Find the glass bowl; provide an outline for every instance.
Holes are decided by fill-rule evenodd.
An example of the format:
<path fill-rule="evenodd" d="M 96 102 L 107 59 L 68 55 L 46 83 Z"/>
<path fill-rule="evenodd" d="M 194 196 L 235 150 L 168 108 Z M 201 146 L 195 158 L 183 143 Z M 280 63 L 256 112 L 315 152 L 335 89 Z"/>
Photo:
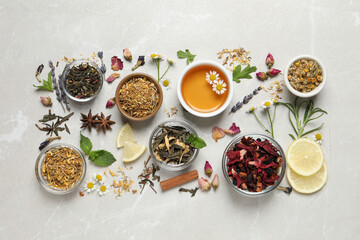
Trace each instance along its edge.
<path fill-rule="evenodd" d="M 59 144 L 54 144 L 45 148 L 46 149 L 42 150 L 37 159 L 35 165 L 35 174 L 37 179 L 42 187 L 47 191 L 53 194 L 58 195 L 62 195 L 70 193 L 76 189 L 83 181 L 86 174 L 87 165 L 84 157 L 80 150 L 73 146 L 69 144 L 61 143 L 57 143 Z M 74 150 L 78 153 L 81 158 L 82 162 L 82 171 L 80 176 L 76 183 L 70 188 L 65 190 L 50 186 L 49 183 L 44 177 L 42 173 L 42 169 L 43 161 L 45 160 L 45 156 L 47 152 L 55 149 L 63 148 L 62 147 L 70 148 L 70 149 Z"/>
<path fill-rule="evenodd" d="M 61 76 L 61 79 L 59 79 L 59 83 L 64 90 L 65 93 L 68 98 L 76 102 L 82 102 L 82 103 L 91 101 L 92 100 L 98 95 L 102 88 L 104 80 L 104 74 L 103 74 L 98 66 L 98 65 L 91 61 L 86 59 L 78 59 L 80 60 L 75 60 L 65 66 L 64 70 Z M 65 85 L 65 81 L 66 77 L 70 70 L 73 66 L 77 66 L 83 63 L 87 63 L 92 66 L 96 69 L 100 76 L 100 80 L 101 82 L 99 88 L 94 95 L 91 96 L 87 98 L 77 98 L 71 95 L 67 90 Z"/>
<path fill-rule="evenodd" d="M 279 143 L 270 137 L 262 134 L 252 133 L 250 134 L 242 134 L 235 138 L 229 143 L 224 152 L 222 159 L 222 166 L 223 174 L 227 182 L 232 189 L 236 192 L 242 195 L 253 197 L 263 196 L 269 193 L 273 190 L 279 185 L 283 178 L 285 174 L 286 170 L 286 159 L 283 150 L 279 144 Z M 235 144 L 239 142 L 243 137 L 251 137 L 255 139 L 261 139 L 262 141 L 267 140 L 274 146 L 278 149 L 278 154 L 282 157 L 283 161 L 282 165 L 279 169 L 278 178 L 273 185 L 269 186 L 262 191 L 260 192 L 252 192 L 238 188 L 237 187 L 237 186 L 233 184 L 232 180 L 228 175 L 228 166 L 227 168 L 228 158 L 226 154 L 226 153 L 233 148 Z"/>
<path fill-rule="evenodd" d="M 194 152 L 192 156 L 189 160 L 188 162 L 179 164 L 168 163 L 162 162 L 158 160 L 157 159 L 154 152 L 152 148 L 152 144 L 155 137 L 159 135 L 161 131 L 162 130 L 160 126 L 179 126 L 183 127 L 189 131 L 189 132 L 195 134 L 197 137 L 198 135 L 197 133 L 190 124 L 184 121 L 174 120 L 168 120 L 170 121 L 165 121 L 159 124 L 155 128 L 152 132 L 149 139 L 149 150 L 152 157 L 156 163 L 157 165 L 166 170 L 173 171 L 180 171 L 187 168 L 188 167 L 194 162 L 200 150 L 195 148 Z"/>

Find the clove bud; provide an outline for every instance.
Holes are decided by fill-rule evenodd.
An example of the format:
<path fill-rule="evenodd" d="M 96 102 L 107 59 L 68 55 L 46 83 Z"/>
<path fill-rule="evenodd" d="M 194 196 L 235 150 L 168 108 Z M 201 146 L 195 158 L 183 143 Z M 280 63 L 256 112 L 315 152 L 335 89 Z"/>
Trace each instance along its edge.
<path fill-rule="evenodd" d="M 256 75 L 258 79 L 258 80 L 262 80 L 263 81 L 268 79 L 268 75 L 264 72 L 260 72 L 256 73 Z"/>
<path fill-rule="evenodd" d="M 274 63 L 274 59 L 271 53 L 269 53 L 266 58 L 266 63 L 269 69 L 273 66 Z"/>
<path fill-rule="evenodd" d="M 218 174 L 215 174 L 214 178 L 211 183 L 211 184 L 213 187 L 215 191 L 219 185 L 219 178 Z"/>
<path fill-rule="evenodd" d="M 115 98 L 110 98 L 107 102 L 106 104 L 106 108 L 112 108 L 115 104 Z"/>
<path fill-rule="evenodd" d="M 52 101 L 50 97 L 40 97 L 41 101 L 42 102 L 44 106 L 48 106 L 51 107 L 52 105 Z"/>
<path fill-rule="evenodd" d="M 128 48 L 124 48 L 126 49 L 123 49 L 123 54 L 125 59 L 129 61 L 133 60 L 132 59 L 132 55 L 131 52 Z"/>
<path fill-rule="evenodd" d="M 203 192 L 204 191 L 209 191 L 211 188 L 211 186 L 207 179 L 201 178 L 199 180 L 198 178 L 198 183 L 199 185 Z"/>
<path fill-rule="evenodd" d="M 274 77 L 278 75 L 281 71 L 277 69 L 271 68 L 266 74 L 270 76 L 270 77 Z"/>
<path fill-rule="evenodd" d="M 204 169 L 206 174 L 210 177 L 213 171 L 212 167 L 208 161 L 206 161 Z"/>

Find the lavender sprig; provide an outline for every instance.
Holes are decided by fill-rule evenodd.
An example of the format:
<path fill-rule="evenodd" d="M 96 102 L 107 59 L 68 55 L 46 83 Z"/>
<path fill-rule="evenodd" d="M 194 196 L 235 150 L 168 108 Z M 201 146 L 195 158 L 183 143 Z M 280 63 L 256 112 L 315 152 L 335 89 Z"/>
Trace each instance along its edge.
<path fill-rule="evenodd" d="M 60 84 L 59 89 L 60 87 L 61 97 L 62 101 L 66 106 L 67 111 L 70 111 L 71 110 L 69 106 L 69 103 L 64 90 L 63 85 L 64 84 Z M 63 80 L 62 77 L 61 73 L 58 78 Z"/>
<path fill-rule="evenodd" d="M 51 69 L 51 75 L 54 89 L 55 89 L 56 94 L 56 98 L 60 103 L 64 111 L 65 111 L 65 109 L 62 103 L 62 98 L 59 90 L 59 86 L 55 76 L 55 68 L 51 60 L 49 60 L 49 66 Z"/>
<path fill-rule="evenodd" d="M 262 88 L 260 85 L 259 87 L 253 90 L 253 92 L 246 96 L 244 96 L 243 100 L 238 102 L 232 107 L 230 113 L 228 114 L 233 113 L 240 109 L 243 105 L 243 104 L 247 104 L 253 97 L 254 95 L 258 94 L 259 91 L 263 89 Z"/>
<path fill-rule="evenodd" d="M 106 71 L 106 67 L 104 63 L 103 62 L 103 52 L 101 51 L 100 50 L 97 54 L 101 61 L 101 65 L 100 70 L 101 70 L 104 75 Z"/>

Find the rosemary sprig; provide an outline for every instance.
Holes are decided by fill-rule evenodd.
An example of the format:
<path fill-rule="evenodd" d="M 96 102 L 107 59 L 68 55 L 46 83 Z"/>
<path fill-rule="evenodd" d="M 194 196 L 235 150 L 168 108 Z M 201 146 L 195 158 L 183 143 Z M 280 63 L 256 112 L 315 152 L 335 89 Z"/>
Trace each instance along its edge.
<path fill-rule="evenodd" d="M 295 140 L 315 131 L 320 130 L 324 123 L 323 123 L 319 126 L 315 128 L 305 132 L 305 128 L 307 124 L 311 121 L 315 120 L 328 113 L 326 111 L 320 108 L 315 108 L 312 100 L 304 101 L 298 103 L 298 98 L 296 98 L 294 102 L 294 104 L 290 103 L 286 103 L 280 102 L 279 103 L 285 106 L 289 109 L 289 119 L 293 129 L 296 135 L 296 138 L 293 134 L 289 134 L 289 136 Z M 306 107 L 302 122 L 300 119 L 300 109 L 301 109 L 304 104 Z M 296 124 L 295 125 L 291 115 L 294 119 Z"/>

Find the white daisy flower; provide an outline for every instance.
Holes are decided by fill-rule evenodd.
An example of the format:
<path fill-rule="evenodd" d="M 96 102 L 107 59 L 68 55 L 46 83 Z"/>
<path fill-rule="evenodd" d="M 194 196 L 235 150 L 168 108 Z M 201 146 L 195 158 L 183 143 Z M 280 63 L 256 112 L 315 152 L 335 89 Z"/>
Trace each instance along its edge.
<path fill-rule="evenodd" d="M 174 60 L 169 58 L 166 60 L 168 61 L 170 65 L 174 65 Z"/>
<path fill-rule="evenodd" d="M 262 107 L 266 109 L 267 108 L 268 108 L 272 105 L 272 101 L 271 100 L 267 100 L 263 102 L 262 103 Z"/>
<path fill-rule="evenodd" d="M 227 89 L 226 88 L 227 84 L 222 80 L 214 80 L 213 83 L 212 88 L 213 86 L 213 91 L 214 91 L 218 94 L 220 95 L 224 93 Z"/>
<path fill-rule="evenodd" d="M 101 184 L 102 184 L 103 180 L 103 176 L 100 174 L 94 174 L 93 176 L 95 181 Z"/>
<path fill-rule="evenodd" d="M 211 71 L 208 73 L 206 73 L 206 79 L 210 84 L 214 84 L 212 83 L 216 80 L 220 80 L 219 74 L 215 71 Z"/>
<path fill-rule="evenodd" d="M 250 113 L 251 113 L 255 111 L 256 107 L 253 106 L 251 107 L 245 112 Z"/>
<path fill-rule="evenodd" d="M 151 56 L 150 57 L 155 60 L 160 59 L 160 61 L 163 57 L 161 54 L 153 53 L 149 55 Z"/>
<path fill-rule="evenodd" d="M 314 140 L 319 144 L 323 143 L 322 142 L 322 137 L 321 133 L 316 133 L 314 137 Z"/>
<path fill-rule="evenodd" d="M 110 186 L 105 184 L 101 184 L 99 188 L 97 190 L 100 196 L 104 196 L 106 194 L 110 191 Z"/>
<path fill-rule="evenodd" d="M 96 186 L 94 181 L 88 180 L 84 186 L 85 191 L 88 192 L 88 193 L 96 190 Z"/>

